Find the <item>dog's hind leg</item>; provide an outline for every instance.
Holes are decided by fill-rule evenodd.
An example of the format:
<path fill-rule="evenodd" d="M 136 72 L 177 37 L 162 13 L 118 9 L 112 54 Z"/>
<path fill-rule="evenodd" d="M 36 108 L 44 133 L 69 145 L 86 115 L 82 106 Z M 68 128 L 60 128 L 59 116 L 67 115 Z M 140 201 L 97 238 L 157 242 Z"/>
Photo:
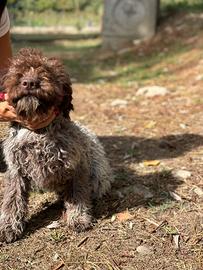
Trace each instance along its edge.
<path fill-rule="evenodd" d="M 12 171 L 8 172 L 4 194 L 2 206 L 1 210 L 0 223 L 0 241 L 10 242 L 14 241 L 21 236 L 25 225 L 25 219 L 27 212 L 28 196 L 29 186 L 29 182 L 27 178 L 22 177 L 16 172 Z"/>

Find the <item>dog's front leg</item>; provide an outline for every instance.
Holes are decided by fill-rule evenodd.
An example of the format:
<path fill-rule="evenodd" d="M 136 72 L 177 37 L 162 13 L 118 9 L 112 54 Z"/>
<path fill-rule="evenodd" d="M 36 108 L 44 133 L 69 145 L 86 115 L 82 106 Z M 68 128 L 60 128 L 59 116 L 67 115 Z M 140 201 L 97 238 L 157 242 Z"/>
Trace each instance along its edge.
<path fill-rule="evenodd" d="M 1 210 L 0 223 L 0 241 L 10 242 L 14 241 L 19 238 L 23 231 L 25 224 L 25 218 L 27 213 L 28 195 L 29 187 L 29 183 L 28 178 L 22 177 L 18 174 L 12 171 L 8 173 L 6 180 L 5 188 L 2 206 Z"/>
<path fill-rule="evenodd" d="M 66 211 L 66 218 L 68 227 L 77 231 L 83 231 L 91 227 L 92 227 L 91 205 L 91 188 L 89 182 L 89 178 L 87 175 L 83 174 L 82 176 L 78 175 L 71 181 L 71 184 L 69 183 L 65 198 L 67 198 L 64 200 Z"/>

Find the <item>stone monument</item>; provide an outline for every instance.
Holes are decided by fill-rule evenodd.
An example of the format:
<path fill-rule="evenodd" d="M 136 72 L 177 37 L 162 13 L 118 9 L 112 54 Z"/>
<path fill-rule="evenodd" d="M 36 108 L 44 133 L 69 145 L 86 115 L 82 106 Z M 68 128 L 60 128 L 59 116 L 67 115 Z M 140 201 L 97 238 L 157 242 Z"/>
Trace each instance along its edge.
<path fill-rule="evenodd" d="M 104 4 L 103 27 L 102 31 L 103 45 L 104 49 L 118 50 L 123 47 L 128 46 L 134 40 L 139 39 L 147 39 L 151 37 L 155 34 L 158 14 L 159 6 L 159 0 L 104 0 Z"/>

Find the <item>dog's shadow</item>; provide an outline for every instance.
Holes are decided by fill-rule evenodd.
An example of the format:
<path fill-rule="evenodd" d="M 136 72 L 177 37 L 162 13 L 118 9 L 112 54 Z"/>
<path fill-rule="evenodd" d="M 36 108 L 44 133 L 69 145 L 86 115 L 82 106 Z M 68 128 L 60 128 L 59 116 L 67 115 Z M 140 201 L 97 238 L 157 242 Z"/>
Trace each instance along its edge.
<path fill-rule="evenodd" d="M 127 209 L 138 208 L 142 206 L 147 207 L 150 205 L 161 205 L 170 200 L 174 200 L 170 196 L 170 191 L 175 191 L 177 187 L 184 182 L 180 179 L 175 177 L 171 171 L 165 170 L 158 172 L 142 175 L 136 174 L 134 170 L 129 169 L 129 166 L 145 160 L 165 159 L 178 157 L 189 151 L 202 145 L 203 145 L 203 136 L 192 134 L 184 134 L 180 135 L 174 135 L 158 138 L 153 138 L 149 139 L 131 136 L 127 136 L 101 137 L 100 139 L 104 146 L 111 163 L 114 168 L 115 174 L 115 181 L 113 185 L 111 193 L 100 200 L 94 202 L 94 218 L 103 218 L 108 217 L 116 213 L 121 212 Z M 60 201 L 55 203 L 51 203 L 41 211 L 31 216 L 28 223 L 26 234 L 29 234 L 47 225 L 52 221 L 60 218 L 62 214 L 63 206 Z"/>
<path fill-rule="evenodd" d="M 107 153 L 112 165 L 115 169 L 115 173 L 116 181 L 114 182 L 111 194 L 102 199 L 102 203 L 97 200 L 95 207 L 95 215 L 97 218 L 110 216 L 116 213 L 124 211 L 124 210 L 142 206 L 147 207 L 153 205 L 161 205 L 173 199 L 170 193 L 175 191 L 179 185 L 183 184 L 185 182 L 180 178 L 176 177 L 172 171 L 168 169 L 155 172 L 153 173 L 138 175 L 134 170 L 130 169 L 133 164 L 139 163 L 145 160 L 160 160 L 176 158 L 198 147 L 203 145 L 203 136 L 195 134 L 181 134 L 179 135 L 170 135 L 159 138 L 146 138 L 131 136 L 100 137 L 100 139 L 105 147 Z M 177 167 L 173 169 L 179 169 Z"/>

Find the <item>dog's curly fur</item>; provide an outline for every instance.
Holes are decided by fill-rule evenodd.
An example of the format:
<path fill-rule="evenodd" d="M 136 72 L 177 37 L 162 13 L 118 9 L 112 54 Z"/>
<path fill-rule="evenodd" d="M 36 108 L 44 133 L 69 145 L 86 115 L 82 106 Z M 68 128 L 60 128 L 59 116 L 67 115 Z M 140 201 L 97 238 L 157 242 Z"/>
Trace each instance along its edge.
<path fill-rule="evenodd" d="M 5 184 L 5 189 L 1 212 L 0 223 L 0 241 L 12 242 L 22 235 L 25 225 L 26 216 L 28 209 L 28 201 L 30 188 L 34 185 L 39 188 L 45 190 L 54 191 L 64 202 L 68 226 L 77 230 L 84 230 L 90 227 L 92 219 L 91 215 L 92 199 L 100 197 L 107 192 L 110 188 L 113 177 L 111 169 L 107 160 L 102 146 L 95 135 L 86 128 L 77 123 L 70 120 L 69 113 L 73 109 L 72 100 L 72 92 L 71 83 L 69 77 L 60 61 L 56 59 L 49 59 L 45 57 L 38 51 L 31 49 L 22 49 L 15 58 L 12 59 L 10 67 L 4 79 L 4 86 L 7 91 L 10 104 L 14 106 L 19 117 L 23 119 L 29 119 L 47 112 L 50 107 L 55 106 L 59 114 L 55 119 L 48 127 L 35 131 L 31 131 L 23 127 L 17 123 L 12 123 L 9 135 L 4 144 L 4 153 L 8 168 Z"/>

